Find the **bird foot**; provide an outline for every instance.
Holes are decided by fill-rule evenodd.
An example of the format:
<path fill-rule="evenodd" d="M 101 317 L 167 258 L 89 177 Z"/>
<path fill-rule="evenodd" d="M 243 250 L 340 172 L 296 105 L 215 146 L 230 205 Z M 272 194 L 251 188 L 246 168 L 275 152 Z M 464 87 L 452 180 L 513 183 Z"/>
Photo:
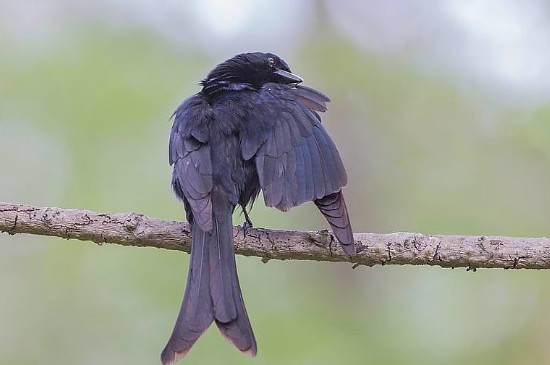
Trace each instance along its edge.
<path fill-rule="evenodd" d="M 245 238 L 247 235 L 247 231 L 253 228 L 253 225 L 251 221 L 247 220 L 248 221 L 244 221 L 242 225 L 243 235 Z"/>

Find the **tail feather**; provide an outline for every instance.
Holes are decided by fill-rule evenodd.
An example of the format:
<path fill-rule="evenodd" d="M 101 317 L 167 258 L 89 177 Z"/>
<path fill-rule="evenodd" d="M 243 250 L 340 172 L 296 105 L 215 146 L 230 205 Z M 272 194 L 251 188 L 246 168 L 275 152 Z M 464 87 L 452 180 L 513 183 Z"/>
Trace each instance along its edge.
<path fill-rule="evenodd" d="M 238 279 L 233 281 L 233 299 L 236 304 L 237 316 L 230 321 L 224 321 L 216 316 L 215 322 L 224 338 L 230 342 L 242 352 L 251 356 L 255 356 L 257 352 L 257 347 L 256 342 L 244 303 Z M 234 277 L 237 278 L 236 272 L 235 257 L 233 254 L 231 258 L 233 264 L 228 266 L 235 269 Z"/>
<path fill-rule="evenodd" d="M 165 365 L 176 361 L 184 357 L 204 331 L 210 326 L 214 319 L 214 315 L 210 293 L 210 288 L 209 251 L 207 242 L 208 238 L 208 233 L 200 230 L 196 224 L 193 224 L 192 250 L 188 276 L 184 296 L 174 329 L 170 338 L 161 355 L 161 361 Z"/>
<path fill-rule="evenodd" d="M 237 310 L 235 301 L 233 298 L 233 281 L 238 280 L 236 272 L 236 267 L 230 257 L 234 257 L 232 234 L 232 225 L 230 220 L 228 223 L 224 221 L 225 216 L 214 221 L 213 233 L 218 237 L 222 237 L 229 242 L 225 242 L 221 239 L 213 240 L 210 247 L 210 271 L 211 275 L 210 290 L 215 319 L 227 322 L 234 320 L 237 316 Z M 235 270 L 230 270 L 232 266 Z"/>
<path fill-rule="evenodd" d="M 214 217 L 212 231 L 204 232 L 194 223 L 192 227 L 192 240 L 191 259 L 185 292 L 180 311 L 172 334 L 161 355 L 162 363 L 166 365 L 184 357 L 203 332 L 215 321 L 223 335 L 241 351 L 256 355 L 256 344 L 253 332 L 246 311 L 238 280 L 233 244 L 233 236 L 231 214 L 233 209 L 229 202 L 224 203 L 223 199 L 214 199 L 213 204 Z"/>
<path fill-rule="evenodd" d="M 355 248 L 353 234 L 344 198 L 341 191 L 336 193 L 330 194 L 320 199 L 315 200 L 316 205 L 327 220 L 331 226 L 333 232 L 340 243 L 344 251 L 347 255 L 352 256 L 356 253 Z"/>

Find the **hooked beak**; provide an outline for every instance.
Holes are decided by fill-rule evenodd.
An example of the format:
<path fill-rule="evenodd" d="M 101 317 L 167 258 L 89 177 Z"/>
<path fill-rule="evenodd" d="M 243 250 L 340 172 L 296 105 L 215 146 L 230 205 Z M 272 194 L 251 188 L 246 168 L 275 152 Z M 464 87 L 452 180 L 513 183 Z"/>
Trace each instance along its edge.
<path fill-rule="evenodd" d="M 277 69 L 274 73 L 282 77 L 286 82 L 291 83 L 299 83 L 303 82 L 303 79 L 300 77 L 292 73 L 281 69 Z"/>

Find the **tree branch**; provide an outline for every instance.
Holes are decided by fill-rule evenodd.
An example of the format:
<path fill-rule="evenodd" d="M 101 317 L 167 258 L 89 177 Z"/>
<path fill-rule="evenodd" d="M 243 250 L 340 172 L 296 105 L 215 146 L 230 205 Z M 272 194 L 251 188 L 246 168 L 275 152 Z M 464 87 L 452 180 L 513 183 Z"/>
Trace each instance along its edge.
<path fill-rule="evenodd" d="M 313 232 L 269 230 L 260 228 L 248 229 L 244 237 L 242 227 L 234 227 L 235 252 L 242 255 L 261 257 L 264 263 L 271 259 L 287 260 L 344 261 L 358 265 L 395 264 L 428 265 L 446 267 L 465 267 L 473 270 L 477 268 L 532 269 L 550 269 L 550 238 L 520 238 L 493 236 L 461 236 L 427 235 L 416 233 L 394 233 L 388 234 L 360 233 L 354 234 L 357 245 L 357 256 L 348 258 L 328 231 Z M 90 241 L 100 244 L 113 243 L 128 246 L 153 247 L 190 252 L 190 228 L 187 223 L 159 220 L 136 213 L 107 214 L 81 210 L 41 207 L 4 203 L 0 202 L 0 231 L 10 234 L 24 233 Z"/>

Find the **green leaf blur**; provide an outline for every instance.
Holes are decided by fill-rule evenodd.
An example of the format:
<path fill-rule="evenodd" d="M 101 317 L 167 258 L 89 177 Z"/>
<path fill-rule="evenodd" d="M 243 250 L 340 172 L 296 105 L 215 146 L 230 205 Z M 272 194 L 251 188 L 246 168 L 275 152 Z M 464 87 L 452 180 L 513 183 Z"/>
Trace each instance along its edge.
<path fill-rule="evenodd" d="M 348 170 L 349 184 L 345 191 L 355 231 L 540 236 L 550 233 L 550 106 L 547 101 L 530 107 L 507 96 L 495 95 L 483 87 L 469 87 L 465 93 L 458 80 L 440 71 L 429 72 L 403 57 L 377 54 L 357 45 L 325 20 L 321 9 L 317 22 L 299 45 L 280 55 L 312 86 L 328 94 L 332 100 L 323 121 L 338 146 Z M 158 218 L 184 220 L 183 209 L 171 192 L 167 150 L 171 113 L 183 98 L 199 90 L 197 83 L 213 65 L 232 55 L 212 56 L 191 44 L 178 45 L 142 27 L 109 28 L 100 22 L 75 22 L 47 45 L 19 43 L 0 35 L 0 200 L 111 212 L 136 211 Z M 548 272 L 487 270 L 473 272 L 423 267 L 380 267 L 351 269 L 347 264 L 261 261 L 257 258 L 238 257 L 238 268 L 247 307 L 258 342 L 258 358 L 248 359 L 226 343 L 212 326 L 184 360 L 191 364 L 513 364 L 548 363 L 550 276 Z M 178 311 L 187 272 L 188 254 L 145 248 L 132 248 L 37 237 L 0 235 L 0 364 L 156 364 Z M 323 229 L 327 226 L 311 204 L 284 214 L 264 207 L 260 200 L 251 213 L 254 225 L 284 229 Z M 239 225 L 243 218 L 237 211 L 233 220 Z"/>

